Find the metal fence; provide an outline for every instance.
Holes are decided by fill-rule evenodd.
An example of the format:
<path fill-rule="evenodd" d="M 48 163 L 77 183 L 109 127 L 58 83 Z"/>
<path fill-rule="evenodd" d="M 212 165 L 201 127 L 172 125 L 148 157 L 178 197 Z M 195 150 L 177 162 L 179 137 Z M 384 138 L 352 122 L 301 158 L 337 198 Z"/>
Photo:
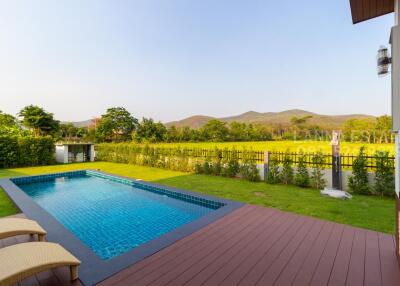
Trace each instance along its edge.
<path fill-rule="evenodd" d="M 304 162 L 307 167 L 311 167 L 315 166 L 313 159 L 317 153 L 304 153 L 304 154 L 292 152 L 269 152 L 270 161 L 273 161 L 281 165 L 285 160 L 286 155 L 290 159 L 293 165 L 298 165 L 300 156 L 304 156 Z M 342 169 L 351 169 L 355 160 L 358 155 L 342 154 L 340 156 L 340 164 Z M 365 158 L 367 161 L 367 167 L 369 171 L 375 171 L 377 167 L 377 162 L 380 158 L 375 156 L 366 155 Z M 325 168 L 331 168 L 333 164 L 333 157 L 331 153 L 324 153 L 320 154 L 323 158 L 321 164 Z M 388 160 L 392 161 L 393 168 L 394 168 L 395 156 L 389 156 Z"/>

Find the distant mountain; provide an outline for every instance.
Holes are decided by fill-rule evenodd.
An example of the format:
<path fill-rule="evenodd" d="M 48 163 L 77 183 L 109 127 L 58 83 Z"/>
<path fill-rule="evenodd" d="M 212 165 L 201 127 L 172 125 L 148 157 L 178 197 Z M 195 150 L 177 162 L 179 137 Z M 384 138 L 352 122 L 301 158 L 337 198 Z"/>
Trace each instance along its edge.
<path fill-rule="evenodd" d="M 252 111 L 246 112 L 242 114 L 234 116 L 218 118 L 200 115 L 193 116 L 180 120 L 166 123 L 167 126 L 185 127 L 186 126 L 193 128 L 198 128 L 204 125 L 211 119 L 217 119 L 229 123 L 234 121 L 248 123 L 267 125 L 289 125 L 292 117 L 297 116 L 295 117 L 312 116 L 307 122 L 311 124 L 316 124 L 322 127 L 336 128 L 340 128 L 346 120 L 354 118 L 359 119 L 375 119 L 375 116 L 360 114 L 338 115 L 323 115 L 299 109 L 293 109 L 280 112 L 269 112 L 263 113 Z"/>
<path fill-rule="evenodd" d="M 75 125 L 73 126 L 79 128 L 82 127 L 87 127 L 92 124 L 92 120 L 91 119 L 89 120 L 74 122 L 61 122 L 61 124 L 70 124 Z"/>
<path fill-rule="evenodd" d="M 249 111 L 239 115 L 219 118 L 210 116 L 198 115 L 188 117 L 181 120 L 165 123 L 166 126 L 186 127 L 187 126 L 193 128 L 199 128 L 206 124 L 210 119 L 217 119 L 229 123 L 235 121 L 239 122 L 266 125 L 275 125 L 288 126 L 292 117 L 297 116 L 295 117 L 312 116 L 307 122 L 310 124 L 315 124 L 325 128 L 341 128 L 343 124 L 346 120 L 354 118 L 359 119 L 370 119 L 375 120 L 374 116 L 362 114 L 336 115 L 324 115 L 298 109 L 293 109 L 279 112 L 268 112 L 262 113 L 253 111 Z M 88 127 L 92 122 L 92 120 L 84 120 L 86 121 L 70 122 L 61 122 L 65 124 L 71 123 L 76 127 Z"/>
<path fill-rule="evenodd" d="M 179 121 L 175 121 L 167 123 L 165 124 L 168 126 L 185 127 L 187 126 L 193 128 L 199 128 L 207 123 L 209 120 L 214 119 L 216 119 L 214 117 L 198 115 L 196 115 L 181 120 Z"/>

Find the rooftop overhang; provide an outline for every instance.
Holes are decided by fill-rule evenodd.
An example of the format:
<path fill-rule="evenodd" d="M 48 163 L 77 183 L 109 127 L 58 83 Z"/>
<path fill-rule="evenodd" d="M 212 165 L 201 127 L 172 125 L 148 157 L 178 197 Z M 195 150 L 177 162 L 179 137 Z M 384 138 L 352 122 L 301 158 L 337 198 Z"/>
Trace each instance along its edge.
<path fill-rule="evenodd" d="M 350 2 L 353 24 L 354 24 L 384 15 L 389 13 L 394 12 L 394 0 L 350 0 Z"/>

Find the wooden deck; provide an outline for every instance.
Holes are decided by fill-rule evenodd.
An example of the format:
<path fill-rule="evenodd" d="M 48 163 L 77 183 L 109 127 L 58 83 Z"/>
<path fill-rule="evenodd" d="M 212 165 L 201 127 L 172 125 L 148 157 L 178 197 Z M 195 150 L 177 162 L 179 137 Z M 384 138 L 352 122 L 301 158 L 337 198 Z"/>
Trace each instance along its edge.
<path fill-rule="evenodd" d="M 99 284 L 103 286 L 108 285 L 191 285 L 306 285 L 352 285 L 379 286 L 400 285 L 400 269 L 395 254 L 394 236 L 288 213 L 272 209 L 247 205 L 138 263 L 120 272 Z M 25 281 L 19 285 L 68 285 L 68 268 L 43 273 Z M 0 247 L 17 242 L 10 239 L 0 241 Z"/>

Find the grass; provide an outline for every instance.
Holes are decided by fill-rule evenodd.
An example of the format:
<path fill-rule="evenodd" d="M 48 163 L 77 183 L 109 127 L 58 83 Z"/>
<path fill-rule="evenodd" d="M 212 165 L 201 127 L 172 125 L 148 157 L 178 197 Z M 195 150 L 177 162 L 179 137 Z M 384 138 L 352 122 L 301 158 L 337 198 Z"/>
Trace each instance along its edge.
<path fill-rule="evenodd" d="M 94 169 L 100 169 L 106 172 L 141 179 L 188 190 L 257 205 L 276 208 L 283 210 L 359 227 L 389 233 L 394 233 L 395 220 L 394 203 L 393 199 L 368 196 L 354 196 L 352 200 L 344 201 L 320 196 L 318 190 L 312 189 L 305 189 L 293 186 L 269 185 L 263 182 L 255 183 L 242 180 L 211 176 L 191 174 L 161 169 L 123 164 L 100 162 L 86 163 L 10 169 L 0 169 L 0 178 L 5 177 L 31 175 L 89 168 Z M 0 192 L 0 217 L 17 212 L 3 192 Z"/>
<path fill-rule="evenodd" d="M 198 148 L 211 149 L 216 146 L 219 148 L 230 148 L 234 147 L 240 149 L 244 147 L 259 151 L 284 151 L 289 150 L 294 152 L 298 152 L 301 150 L 305 152 L 315 152 L 320 150 L 324 152 L 331 152 L 331 145 L 326 141 L 265 141 L 261 142 L 210 142 L 188 143 L 159 143 L 154 145 L 166 147 L 172 147 L 177 146 L 191 148 Z M 359 143 L 341 142 L 341 154 L 357 154 L 361 146 L 365 146 L 367 153 L 372 155 L 378 150 L 383 150 L 388 151 L 392 154 L 394 154 L 394 143 L 386 144 L 375 144 Z"/>

